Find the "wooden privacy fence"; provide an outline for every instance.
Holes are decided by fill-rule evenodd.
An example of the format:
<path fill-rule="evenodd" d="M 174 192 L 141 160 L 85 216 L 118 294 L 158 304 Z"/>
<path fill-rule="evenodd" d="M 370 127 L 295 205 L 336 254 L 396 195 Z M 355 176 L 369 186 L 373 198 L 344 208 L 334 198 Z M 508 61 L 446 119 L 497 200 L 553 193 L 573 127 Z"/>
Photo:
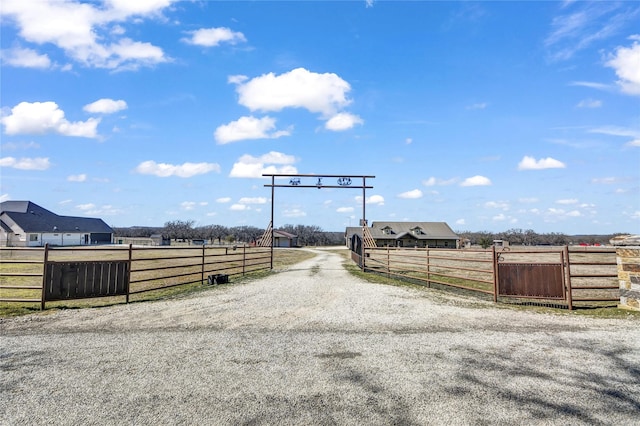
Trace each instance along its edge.
<path fill-rule="evenodd" d="M 390 277 L 409 279 L 422 282 L 429 286 L 433 283 L 490 295 L 496 303 L 500 298 L 533 299 L 556 304 L 561 303 L 572 309 L 576 303 L 619 301 L 619 293 L 615 249 L 601 248 L 570 248 L 564 247 L 505 249 L 499 251 L 494 248 L 487 250 L 464 249 L 460 250 L 445 249 L 403 248 L 388 247 L 366 248 L 363 257 L 352 252 L 352 258 L 363 270 L 385 274 Z"/>
<path fill-rule="evenodd" d="M 189 284 L 221 281 L 219 277 L 244 275 L 250 272 L 270 269 L 272 252 L 267 248 L 244 247 L 230 248 L 208 247 L 137 247 L 130 246 L 107 246 L 80 248 L 60 247 L 28 248 L 0 247 L 0 302 L 40 303 L 43 310 L 47 301 L 80 299 L 98 297 L 124 296 L 128 304 L 130 295 L 137 294 Z"/>

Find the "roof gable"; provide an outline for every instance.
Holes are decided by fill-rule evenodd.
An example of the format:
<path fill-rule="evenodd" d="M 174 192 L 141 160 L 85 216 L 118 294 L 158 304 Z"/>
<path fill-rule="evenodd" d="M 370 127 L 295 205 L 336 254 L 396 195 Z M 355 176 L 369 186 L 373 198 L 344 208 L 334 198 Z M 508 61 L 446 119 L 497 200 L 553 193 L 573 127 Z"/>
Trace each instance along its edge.
<path fill-rule="evenodd" d="M 60 216 L 29 201 L 8 201 L 0 203 L 0 217 L 5 223 L 11 221 L 25 232 L 45 232 L 78 233 L 84 232 L 93 233 L 112 233 L 113 231 L 102 219 L 96 218 L 65 216 Z"/>
<path fill-rule="evenodd" d="M 373 238 L 389 238 L 389 234 L 384 232 L 385 229 L 390 228 L 394 230 L 393 238 L 400 238 L 408 236 L 420 239 L 460 239 L 445 222 L 372 222 L 370 230 Z M 421 232 L 414 232 L 418 230 Z"/>

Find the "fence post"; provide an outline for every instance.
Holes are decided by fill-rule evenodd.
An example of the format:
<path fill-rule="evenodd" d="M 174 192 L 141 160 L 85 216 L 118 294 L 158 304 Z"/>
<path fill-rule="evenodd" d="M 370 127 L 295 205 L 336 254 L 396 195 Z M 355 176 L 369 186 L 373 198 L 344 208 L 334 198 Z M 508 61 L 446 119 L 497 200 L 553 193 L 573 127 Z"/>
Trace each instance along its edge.
<path fill-rule="evenodd" d="M 246 245 L 243 245 L 243 252 L 242 269 L 242 276 L 246 275 L 245 274 L 245 270 L 246 256 Z"/>
<path fill-rule="evenodd" d="M 387 243 L 387 278 L 390 278 L 390 253 L 389 246 Z"/>
<path fill-rule="evenodd" d="M 568 309 L 571 310 L 573 309 L 572 290 L 571 277 L 571 273 L 570 260 L 568 246 L 565 245 L 563 251 L 564 256 L 563 263 L 564 266 L 566 260 L 566 268 L 565 272 L 566 282 L 566 294 L 568 305 Z"/>
<path fill-rule="evenodd" d="M 45 310 L 46 281 L 46 275 L 48 259 L 49 245 L 47 242 L 44 247 L 43 264 L 42 284 L 41 301 L 41 310 Z"/>
<path fill-rule="evenodd" d="M 496 256 L 496 252 L 495 245 L 493 245 L 491 250 L 493 262 L 493 279 L 494 283 L 493 296 L 494 303 L 496 303 L 498 299 L 497 300 L 498 294 L 498 260 Z"/>
<path fill-rule="evenodd" d="M 128 253 L 128 267 L 126 289 L 126 301 L 127 305 L 129 303 L 130 293 L 131 270 L 132 266 L 132 248 L 133 244 L 131 243 L 129 244 Z"/>
<path fill-rule="evenodd" d="M 205 283 L 204 282 L 205 270 L 205 244 L 203 244 L 202 249 L 202 255 L 201 274 L 201 284 Z"/>
<path fill-rule="evenodd" d="M 427 246 L 426 251 L 427 269 L 427 287 L 430 288 L 431 288 L 430 283 L 430 256 L 429 249 Z"/>

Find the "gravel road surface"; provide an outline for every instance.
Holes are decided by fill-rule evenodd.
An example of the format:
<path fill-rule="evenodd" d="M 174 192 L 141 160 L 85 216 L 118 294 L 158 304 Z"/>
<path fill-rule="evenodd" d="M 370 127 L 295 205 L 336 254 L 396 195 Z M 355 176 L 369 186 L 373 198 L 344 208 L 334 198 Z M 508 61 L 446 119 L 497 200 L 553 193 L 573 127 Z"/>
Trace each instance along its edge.
<path fill-rule="evenodd" d="M 60 424 L 127 424 L 146 425 L 173 424 L 384 425 L 388 424 L 427 425 L 543 424 L 548 425 L 636 425 L 640 423 L 640 320 L 596 320 L 569 314 L 543 314 L 512 309 L 486 302 L 433 290 L 370 284 L 352 277 L 341 267 L 342 258 L 330 252 L 317 250 L 318 256 L 275 275 L 246 283 L 221 286 L 184 298 L 91 309 L 59 311 L 0 320 L 0 423 L 8 425 Z"/>

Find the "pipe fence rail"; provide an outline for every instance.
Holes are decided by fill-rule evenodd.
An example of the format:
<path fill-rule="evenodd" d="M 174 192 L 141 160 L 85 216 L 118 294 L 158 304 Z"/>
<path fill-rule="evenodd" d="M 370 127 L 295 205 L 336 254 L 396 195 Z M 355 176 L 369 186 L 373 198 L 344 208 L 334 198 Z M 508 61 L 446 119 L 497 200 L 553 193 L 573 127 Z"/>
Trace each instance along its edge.
<path fill-rule="evenodd" d="M 510 300 L 531 301 L 556 305 L 560 302 L 572 310 L 577 302 L 580 306 L 596 303 L 619 301 L 616 255 L 614 248 L 572 248 L 565 247 L 548 247 L 496 249 L 448 249 L 385 247 L 365 248 L 362 256 L 352 252 L 352 258 L 364 271 L 422 283 L 428 286 L 435 284 L 491 295 L 494 302 Z"/>
<path fill-rule="evenodd" d="M 72 247 L 48 247 L 32 248 L 0 247 L 0 302 L 40 303 L 43 310 L 48 301 L 87 299 L 99 297 L 123 296 L 128 304 L 131 295 L 166 289 L 184 285 L 211 282 L 210 276 L 243 276 L 248 273 L 271 269 L 271 253 L 269 249 L 241 246 L 232 248 L 204 246 L 192 247 L 136 247 L 131 244 L 127 246 Z"/>

